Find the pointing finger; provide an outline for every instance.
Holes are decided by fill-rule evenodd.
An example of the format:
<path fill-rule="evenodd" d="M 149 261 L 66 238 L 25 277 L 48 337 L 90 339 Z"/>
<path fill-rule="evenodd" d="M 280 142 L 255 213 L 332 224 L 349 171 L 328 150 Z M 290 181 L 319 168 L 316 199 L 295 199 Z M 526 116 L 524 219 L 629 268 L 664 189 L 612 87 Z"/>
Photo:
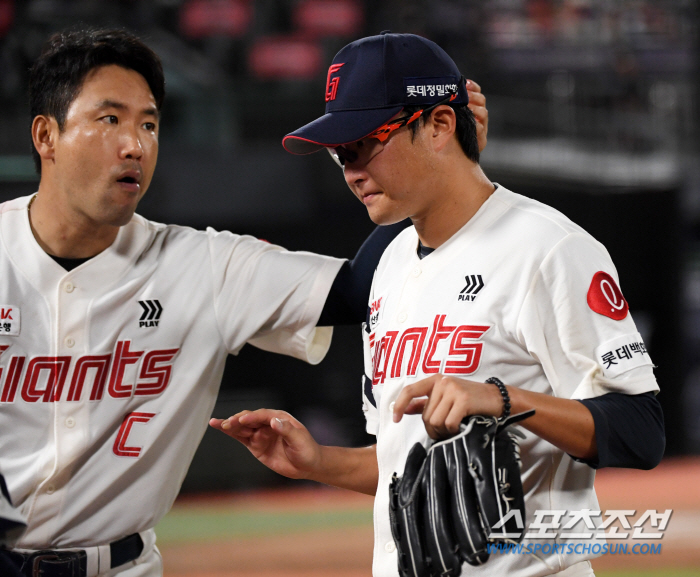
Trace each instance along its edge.
<path fill-rule="evenodd" d="M 228 419 L 220 419 L 214 418 L 210 419 L 209 424 L 212 427 L 237 440 L 247 445 L 247 439 L 252 437 L 258 429 L 249 428 L 241 425 L 235 417 L 231 417 Z"/>
<path fill-rule="evenodd" d="M 209 421 L 209 425 L 214 428 L 220 430 L 222 429 L 222 424 L 224 421 L 224 419 L 211 418 Z"/>
<path fill-rule="evenodd" d="M 249 410 L 244 410 L 226 419 L 221 419 L 211 418 L 209 424 L 213 427 L 225 431 L 239 425 L 239 421 L 240 417 L 250 412 Z"/>
<path fill-rule="evenodd" d="M 435 427 L 433 416 L 437 409 L 445 402 L 450 402 L 444 400 L 445 395 L 444 382 L 444 377 L 441 375 L 435 375 L 435 383 L 422 414 L 423 420 L 427 428 L 428 426 Z"/>
<path fill-rule="evenodd" d="M 409 415 L 421 414 L 423 411 L 428 401 L 428 397 L 423 397 L 416 399 L 412 399 L 404 411 L 404 414 Z"/>
<path fill-rule="evenodd" d="M 435 376 L 432 376 L 405 387 L 404 387 L 394 403 L 393 421 L 399 423 L 408 406 L 412 399 L 429 396 L 433 388 L 435 381 Z"/>
<path fill-rule="evenodd" d="M 246 411 L 237 415 L 241 424 L 248 427 L 262 427 L 269 426 L 271 419 L 277 417 L 291 419 L 291 416 L 283 411 L 262 408 L 254 411 Z"/>

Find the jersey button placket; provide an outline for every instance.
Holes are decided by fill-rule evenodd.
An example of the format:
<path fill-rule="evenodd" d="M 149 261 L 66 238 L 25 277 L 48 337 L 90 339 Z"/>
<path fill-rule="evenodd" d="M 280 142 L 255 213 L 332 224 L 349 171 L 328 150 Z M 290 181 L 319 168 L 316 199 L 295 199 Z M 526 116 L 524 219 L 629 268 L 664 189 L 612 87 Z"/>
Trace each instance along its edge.
<path fill-rule="evenodd" d="M 71 295 L 70 299 L 59 304 L 63 319 L 61 329 L 71 331 L 72 329 L 67 326 L 65 322 L 66 312 L 70 318 L 71 314 L 67 312 L 80 306 L 80 303 L 75 299 L 80 297 L 75 292 L 77 287 L 71 280 L 67 280 L 62 285 L 63 292 Z M 72 334 L 68 334 L 63 339 L 63 345 L 70 350 L 76 346 L 76 337 Z"/>
<path fill-rule="evenodd" d="M 65 464 L 71 462 L 84 451 L 89 438 L 88 432 L 90 419 L 85 414 L 90 412 L 85 404 L 66 402 L 68 393 L 68 387 L 64 387 L 60 400 L 55 405 L 55 419 L 58 426 L 56 430 L 58 439 L 56 446 L 56 457 L 58 465 L 58 475 L 62 472 Z M 82 325 L 86 308 L 90 302 L 85 299 L 85 295 L 81 289 L 81 283 L 66 279 L 60 284 L 59 299 L 59 326 L 60 336 L 58 341 L 59 355 L 71 357 L 70 366 L 73 367 L 81 353 L 80 349 L 85 339 Z M 83 390 L 82 399 L 90 392 Z"/>

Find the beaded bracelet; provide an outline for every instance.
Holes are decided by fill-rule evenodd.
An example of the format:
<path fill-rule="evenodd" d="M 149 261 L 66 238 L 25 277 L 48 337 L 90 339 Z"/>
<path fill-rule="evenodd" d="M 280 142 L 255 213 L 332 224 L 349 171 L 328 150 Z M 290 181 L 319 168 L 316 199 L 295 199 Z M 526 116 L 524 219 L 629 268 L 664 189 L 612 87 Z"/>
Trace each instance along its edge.
<path fill-rule="evenodd" d="M 503 413 L 499 420 L 504 420 L 510 416 L 511 407 L 509 395 L 507 391 L 506 387 L 502 381 L 495 377 L 491 377 L 484 382 L 496 385 L 500 392 L 503 399 Z"/>

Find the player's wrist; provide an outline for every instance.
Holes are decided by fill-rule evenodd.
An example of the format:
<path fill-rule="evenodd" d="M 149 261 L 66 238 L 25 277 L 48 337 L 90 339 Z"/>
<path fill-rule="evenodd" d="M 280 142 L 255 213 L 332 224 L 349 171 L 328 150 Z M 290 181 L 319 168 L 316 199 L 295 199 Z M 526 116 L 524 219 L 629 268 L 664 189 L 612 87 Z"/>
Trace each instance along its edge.
<path fill-rule="evenodd" d="M 314 469 L 314 474 L 307 479 L 337 487 L 372 495 L 376 493 L 378 481 L 378 472 L 376 452 L 376 446 L 351 448 L 345 447 L 319 445 L 319 459 Z"/>
<path fill-rule="evenodd" d="M 496 377 L 491 377 L 485 381 L 491 385 L 491 391 L 492 397 L 496 399 L 497 404 L 500 408 L 495 411 L 494 416 L 503 419 L 507 418 L 512 413 L 512 408 L 510 396 L 508 388 L 501 380 Z"/>
<path fill-rule="evenodd" d="M 327 484 L 333 484 L 334 470 L 333 462 L 337 460 L 337 447 L 328 446 L 317 444 L 315 448 L 314 455 L 309 461 L 305 469 L 306 479 Z"/>
<path fill-rule="evenodd" d="M 506 385 L 506 389 L 510 398 L 511 408 L 511 415 L 518 414 L 534 409 L 538 410 L 538 416 L 541 409 L 537 401 L 541 393 L 523 390 L 523 389 L 510 385 Z M 522 422 L 523 426 L 531 422 L 532 418 L 530 418 Z M 544 395 L 545 397 L 549 397 L 549 395 Z"/>

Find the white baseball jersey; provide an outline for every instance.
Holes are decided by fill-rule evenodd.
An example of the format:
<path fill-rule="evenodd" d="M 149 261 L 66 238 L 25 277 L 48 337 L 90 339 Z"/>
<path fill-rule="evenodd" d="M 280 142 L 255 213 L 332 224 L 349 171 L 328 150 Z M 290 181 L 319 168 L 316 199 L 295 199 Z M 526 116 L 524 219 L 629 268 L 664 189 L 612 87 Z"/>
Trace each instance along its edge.
<path fill-rule="evenodd" d="M 153 223 L 137 215 L 121 229 L 111 247 L 68 273 L 40 248 L 30 231 L 27 197 L 0 205 L 0 467 L 14 502 L 28 519 L 28 531 L 16 547 L 30 549 L 100 546 L 130 534 L 152 528 L 171 507 L 212 412 L 228 353 L 236 354 L 247 342 L 266 350 L 290 355 L 314 364 L 321 361 L 330 343 L 332 329 L 314 327 L 342 260 L 306 253 L 294 253 L 251 237 Z"/>
<path fill-rule="evenodd" d="M 375 274 L 370 302 L 370 332 L 365 334 L 365 371 L 372 380 L 372 402 L 366 394 L 363 398 L 368 432 L 377 436 L 379 480 L 374 512 L 375 534 L 373 573 L 375 577 L 398 576 L 396 554 L 389 523 L 389 484 L 394 471 L 401 475 L 408 452 L 415 443 L 430 444 L 420 415 L 406 416 L 398 424 L 392 421 L 393 403 L 404 386 L 438 372 L 482 382 L 493 376 L 512 386 L 569 399 L 589 398 L 612 392 L 635 394 L 658 390 L 650 359 L 617 285 L 617 273 L 604 246 L 556 210 L 499 187 L 475 216 L 448 241 L 422 260 L 417 257 L 418 235 L 412 226 L 401 233 L 386 250 Z M 526 431 L 522 447 L 522 476 L 527 508 L 526 529 L 536 510 L 597 510 L 593 468 L 576 461 L 551 444 Z M 464 575 L 507 575 L 515 577 L 533 577 L 552 574 L 594 555 L 567 556 L 558 554 L 543 556 L 492 554 L 489 562 L 480 567 L 464 566 Z"/>

